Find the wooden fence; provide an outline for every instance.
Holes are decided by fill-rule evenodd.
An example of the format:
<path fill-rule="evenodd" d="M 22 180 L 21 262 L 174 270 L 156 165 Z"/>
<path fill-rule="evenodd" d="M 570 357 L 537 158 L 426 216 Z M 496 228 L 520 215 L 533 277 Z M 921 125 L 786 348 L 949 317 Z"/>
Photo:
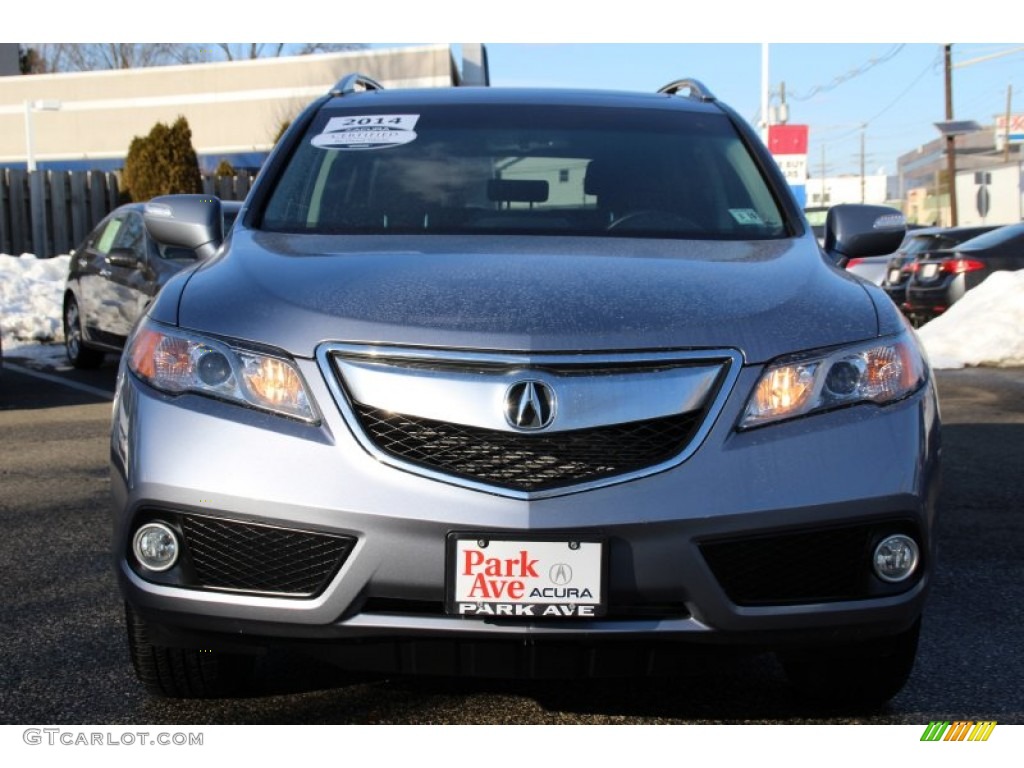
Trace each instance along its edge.
<path fill-rule="evenodd" d="M 44 258 L 71 252 L 99 222 L 105 216 L 122 202 L 116 173 L 95 171 L 38 171 L 30 174 L 22 170 L 0 169 L 0 252 L 15 255 L 28 252 Z M 203 176 L 203 193 L 214 195 L 226 200 L 243 200 L 250 189 L 254 176 L 243 174 L 232 177 Z"/>
<path fill-rule="evenodd" d="M 203 175 L 203 193 L 216 196 L 223 200 L 244 200 L 248 193 L 256 176 L 243 173 L 233 176 L 221 176 Z"/>

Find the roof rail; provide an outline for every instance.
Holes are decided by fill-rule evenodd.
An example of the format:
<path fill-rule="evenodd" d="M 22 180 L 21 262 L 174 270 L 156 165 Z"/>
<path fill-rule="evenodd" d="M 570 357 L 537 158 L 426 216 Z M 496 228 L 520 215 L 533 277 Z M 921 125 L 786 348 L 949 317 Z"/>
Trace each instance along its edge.
<path fill-rule="evenodd" d="M 358 73 L 351 73 L 342 78 L 329 92 L 331 96 L 342 96 L 363 91 L 380 91 L 385 89 L 382 85 L 368 76 Z"/>
<path fill-rule="evenodd" d="M 684 78 L 672 82 L 659 89 L 657 93 L 662 93 L 670 95 L 677 95 L 681 91 L 687 91 L 685 95 L 689 98 L 705 102 L 711 102 L 716 101 L 716 97 L 711 92 L 701 81 L 691 78 Z"/>

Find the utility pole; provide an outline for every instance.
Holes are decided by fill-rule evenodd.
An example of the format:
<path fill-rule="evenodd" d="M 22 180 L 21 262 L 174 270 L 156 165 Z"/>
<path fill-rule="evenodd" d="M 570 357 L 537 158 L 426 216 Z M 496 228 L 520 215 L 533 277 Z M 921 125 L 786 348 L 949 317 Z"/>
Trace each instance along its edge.
<path fill-rule="evenodd" d="M 861 192 L 860 199 L 861 204 L 865 203 L 866 196 L 865 191 L 865 146 L 866 124 L 862 124 L 860 138 L 860 188 Z"/>
<path fill-rule="evenodd" d="M 786 101 L 786 88 L 785 83 L 783 80 L 780 84 L 780 102 L 778 116 L 778 122 L 784 125 L 788 123 L 789 116 L 788 105 Z"/>
<path fill-rule="evenodd" d="M 826 146 L 823 142 L 821 149 L 820 184 L 820 199 L 821 205 L 828 205 L 830 197 L 826 189 L 825 182 L 826 184 Z"/>
<path fill-rule="evenodd" d="M 1012 94 L 1012 84 L 1008 84 L 1007 90 L 1006 103 L 1005 125 L 1004 144 L 1004 163 L 1009 164 L 1010 144 L 1010 126 L 1011 116 Z"/>
<path fill-rule="evenodd" d="M 770 123 L 769 116 L 769 50 L 768 43 L 762 43 L 761 82 L 761 135 L 763 143 L 767 146 L 769 142 L 769 127 Z"/>
<path fill-rule="evenodd" d="M 946 135 L 947 166 L 950 212 L 950 226 L 957 226 L 958 222 L 957 209 L 955 139 L 955 135 Z M 944 49 L 945 89 L 945 121 L 953 121 L 952 68 L 952 44 L 945 44 Z"/>

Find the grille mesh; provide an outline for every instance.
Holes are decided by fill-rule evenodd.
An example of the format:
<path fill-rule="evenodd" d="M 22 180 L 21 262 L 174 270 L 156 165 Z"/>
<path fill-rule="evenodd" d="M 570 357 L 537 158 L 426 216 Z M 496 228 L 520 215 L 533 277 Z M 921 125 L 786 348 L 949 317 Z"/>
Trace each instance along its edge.
<path fill-rule="evenodd" d="M 214 518 L 187 515 L 182 517 L 181 522 L 192 564 L 202 587 L 250 592 L 273 593 L 302 597 L 315 595 L 324 588 L 351 552 L 355 540 L 346 537 L 230 521 Z"/>
<path fill-rule="evenodd" d="M 524 491 L 544 490 L 635 471 L 666 461 L 684 449 L 700 424 L 700 413 L 696 412 L 636 422 L 561 432 L 528 434 L 485 429 L 392 413 L 355 403 L 355 411 L 365 432 L 380 450 L 394 457 L 453 476 L 475 480 L 500 487 Z"/>
<path fill-rule="evenodd" d="M 714 574 L 731 600 L 738 605 L 785 604 L 864 598 L 871 594 L 870 565 L 870 547 L 874 529 L 866 525 L 816 531 L 759 536 L 705 543 L 701 545 L 702 552 Z"/>

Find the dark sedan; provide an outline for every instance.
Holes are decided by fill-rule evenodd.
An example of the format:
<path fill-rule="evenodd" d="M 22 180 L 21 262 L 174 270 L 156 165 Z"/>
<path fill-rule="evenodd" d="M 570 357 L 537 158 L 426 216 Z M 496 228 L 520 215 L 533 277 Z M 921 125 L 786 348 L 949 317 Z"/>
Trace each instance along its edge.
<path fill-rule="evenodd" d="M 997 228 L 990 226 L 969 226 L 948 228 L 938 227 L 924 228 L 909 232 L 899 249 L 892 255 L 881 286 L 897 306 L 905 310 L 906 292 L 909 280 L 919 261 L 926 253 L 953 248 L 970 239 Z"/>
<path fill-rule="evenodd" d="M 927 253 L 919 260 L 907 286 L 907 294 L 904 310 L 911 317 L 924 322 L 944 312 L 968 291 L 978 285 L 994 272 L 1004 270 L 1012 271 L 1024 269 L 1024 222 L 1002 227 L 970 239 L 954 249 Z"/>
<path fill-rule="evenodd" d="M 152 239 L 142 222 L 143 203 L 120 206 L 100 222 L 71 256 L 63 304 L 63 325 L 67 357 L 76 368 L 91 368 L 102 364 L 105 352 L 120 352 L 133 325 L 165 283 L 174 275 L 199 260 L 196 251 L 167 245 Z M 238 202 L 227 202 L 223 205 L 223 230 L 227 232 L 241 207 Z"/>

